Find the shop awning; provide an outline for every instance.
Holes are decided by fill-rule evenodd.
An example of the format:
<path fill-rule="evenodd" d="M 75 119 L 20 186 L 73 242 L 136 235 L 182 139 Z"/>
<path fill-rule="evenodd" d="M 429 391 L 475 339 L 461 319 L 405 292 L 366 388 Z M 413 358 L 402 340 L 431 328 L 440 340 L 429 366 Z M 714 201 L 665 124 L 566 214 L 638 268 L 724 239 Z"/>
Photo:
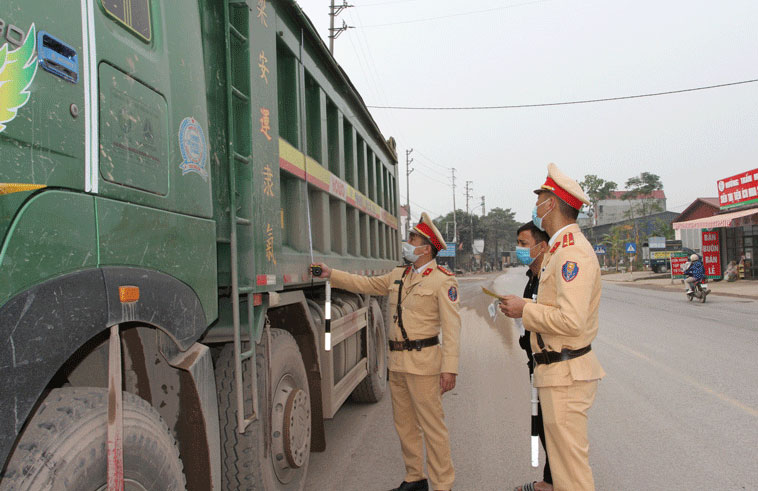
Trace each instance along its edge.
<path fill-rule="evenodd" d="M 691 220 L 682 222 L 676 222 L 672 223 L 673 229 L 704 229 L 724 227 L 729 227 L 733 226 L 735 220 L 753 215 L 758 214 L 758 208 L 754 208 L 752 209 L 744 210 L 701 218 Z"/>

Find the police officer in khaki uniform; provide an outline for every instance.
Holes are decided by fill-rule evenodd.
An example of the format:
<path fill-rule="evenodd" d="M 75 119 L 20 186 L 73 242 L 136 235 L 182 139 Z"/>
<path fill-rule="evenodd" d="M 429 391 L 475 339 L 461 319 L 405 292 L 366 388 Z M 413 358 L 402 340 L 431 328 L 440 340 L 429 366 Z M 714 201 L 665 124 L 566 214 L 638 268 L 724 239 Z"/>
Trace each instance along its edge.
<path fill-rule="evenodd" d="M 458 370 L 460 326 L 458 284 L 453 274 L 437 264 L 435 258 L 438 252 L 446 247 L 442 236 L 427 214 L 423 212 L 421 220 L 411 231 L 408 243 L 403 244 L 403 256 L 411 264 L 381 276 L 369 277 L 333 270 L 322 264 L 322 277 L 330 277 L 333 288 L 380 296 L 389 295 L 390 311 L 394 321 L 390 335 L 389 378 L 392 399 L 394 423 L 399 437 L 406 470 L 404 481 L 394 491 L 425 491 L 429 489 L 423 468 L 424 441 L 426 445 L 429 478 L 433 490 L 452 490 L 455 476 L 451 458 L 449 438 L 442 405 L 442 394 L 454 388 Z"/>
<path fill-rule="evenodd" d="M 598 331 L 598 312 L 601 290 L 601 281 L 599 264 L 593 249 L 576 224 L 576 218 L 582 204 L 589 204 L 589 200 L 576 181 L 563 174 L 552 162 L 548 167 L 548 176 L 544 184 L 534 192 L 539 195 L 533 213 L 533 223 L 550 234 L 549 249 L 544 255 L 540 275 L 540 286 L 536 302 L 512 295 L 503 298 L 501 309 L 511 318 L 522 318 L 525 328 L 533 333 L 531 345 L 535 362 L 534 381 L 539 390 L 554 489 L 560 491 L 594 490 L 594 482 L 589 462 L 589 443 L 587 433 L 587 413 L 594 400 L 599 379 L 605 374 L 590 345 Z"/>

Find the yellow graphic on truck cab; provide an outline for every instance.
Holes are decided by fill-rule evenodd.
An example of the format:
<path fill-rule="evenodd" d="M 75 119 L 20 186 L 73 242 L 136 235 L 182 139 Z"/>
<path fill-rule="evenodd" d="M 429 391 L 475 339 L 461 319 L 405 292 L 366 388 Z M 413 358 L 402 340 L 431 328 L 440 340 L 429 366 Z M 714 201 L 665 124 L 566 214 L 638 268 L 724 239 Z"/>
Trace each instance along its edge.
<path fill-rule="evenodd" d="M 37 71 L 37 59 L 35 55 L 36 39 L 36 25 L 32 24 L 23 45 L 13 50 L 9 49 L 9 43 L 4 44 L 0 49 L 0 133 L 4 131 L 6 127 L 5 123 L 11 122 L 17 115 L 18 110 L 26 104 L 30 97 L 29 87 L 34 79 Z"/>

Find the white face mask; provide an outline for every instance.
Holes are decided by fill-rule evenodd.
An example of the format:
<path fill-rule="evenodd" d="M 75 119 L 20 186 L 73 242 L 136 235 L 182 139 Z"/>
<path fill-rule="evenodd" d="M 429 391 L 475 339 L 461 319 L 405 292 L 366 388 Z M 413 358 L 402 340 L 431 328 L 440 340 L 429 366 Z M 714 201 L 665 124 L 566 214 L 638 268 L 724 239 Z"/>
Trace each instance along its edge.
<path fill-rule="evenodd" d="M 406 242 L 402 244 L 402 250 L 403 258 L 411 263 L 415 263 L 420 257 L 420 255 L 414 253 L 417 247 L 409 243 Z"/>

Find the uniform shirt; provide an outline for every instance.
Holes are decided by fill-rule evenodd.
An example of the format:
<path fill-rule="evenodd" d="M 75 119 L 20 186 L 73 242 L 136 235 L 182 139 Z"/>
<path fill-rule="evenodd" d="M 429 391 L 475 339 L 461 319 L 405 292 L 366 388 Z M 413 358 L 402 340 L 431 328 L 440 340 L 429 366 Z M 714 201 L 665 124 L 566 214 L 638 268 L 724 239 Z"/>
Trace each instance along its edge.
<path fill-rule="evenodd" d="M 526 302 L 523 313 L 523 322 L 526 330 L 540 333 L 547 350 L 560 352 L 563 348 L 578 349 L 591 344 L 598 332 L 598 313 L 601 291 L 600 267 L 595 252 L 575 223 L 560 230 L 551 240 L 552 246 L 545 254 L 540 274 L 540 285 L 536 303 Z M 601 379 L 605 374 L 593 350 L 586 354 L 568 361 L 536 366 L 534 373 L 535 387 L 568 386 L 578 380 L 585 381 Z M 536 340 L 536 336 L 532 336 L 531 347 L 534 352 L 541 351 Z"/>
<path fill-rule="evenodd" d="M 531 269 L 528 269 L 526 275 L 529 278 L 524 290 L 523 297 L 529 301 L 533 301 L 538 292 L 539 284 L 539 275 L 533 273 Z M 519 337 L 519 344 L 526 352 L 528 359 L 528 365 L 530 373 L 533 373 L 533 360 L 532 351 L 530 343 L 530 331 L 525 330 L 525 334 Z"/>
<path fill-rule="evenodd" d="M 442 334 L 442 344 L 411 351 L 389 351 L 389 370 L 421 375 L 430 375 L 442 373 L 458 373 L 459 341 L 461 322 L 459 312 L 460 303 L 457 280 L 453 275 L 437 266 L 436 261 L 431 261 L 420 274 L 412 271 L 412 268 L 400 267 L 385 275 L 370 277 L 333 270 L 331 276 L 331 283 L 333 287 L 350 291 L 379 296 L 389 295 L 389 312 L 392 322 L 389 338 L 396 341 L 404 341 L 397 320 L 397 306 L 399 283 L 403 277 L 403 273 L 408 270 L 403 280 L 402 305 L 403 324 L 409 339 L 414 340 L 429 338 Z"/>
<path fill-rule="evenodd" d="M 698 260 L 692 263 L 684 272 L 685 275 L 689 275 L 693 277 L 698 280 L 701 280 L 705 278 L 705 274 L 703 265 L 702 261 Z"/>

